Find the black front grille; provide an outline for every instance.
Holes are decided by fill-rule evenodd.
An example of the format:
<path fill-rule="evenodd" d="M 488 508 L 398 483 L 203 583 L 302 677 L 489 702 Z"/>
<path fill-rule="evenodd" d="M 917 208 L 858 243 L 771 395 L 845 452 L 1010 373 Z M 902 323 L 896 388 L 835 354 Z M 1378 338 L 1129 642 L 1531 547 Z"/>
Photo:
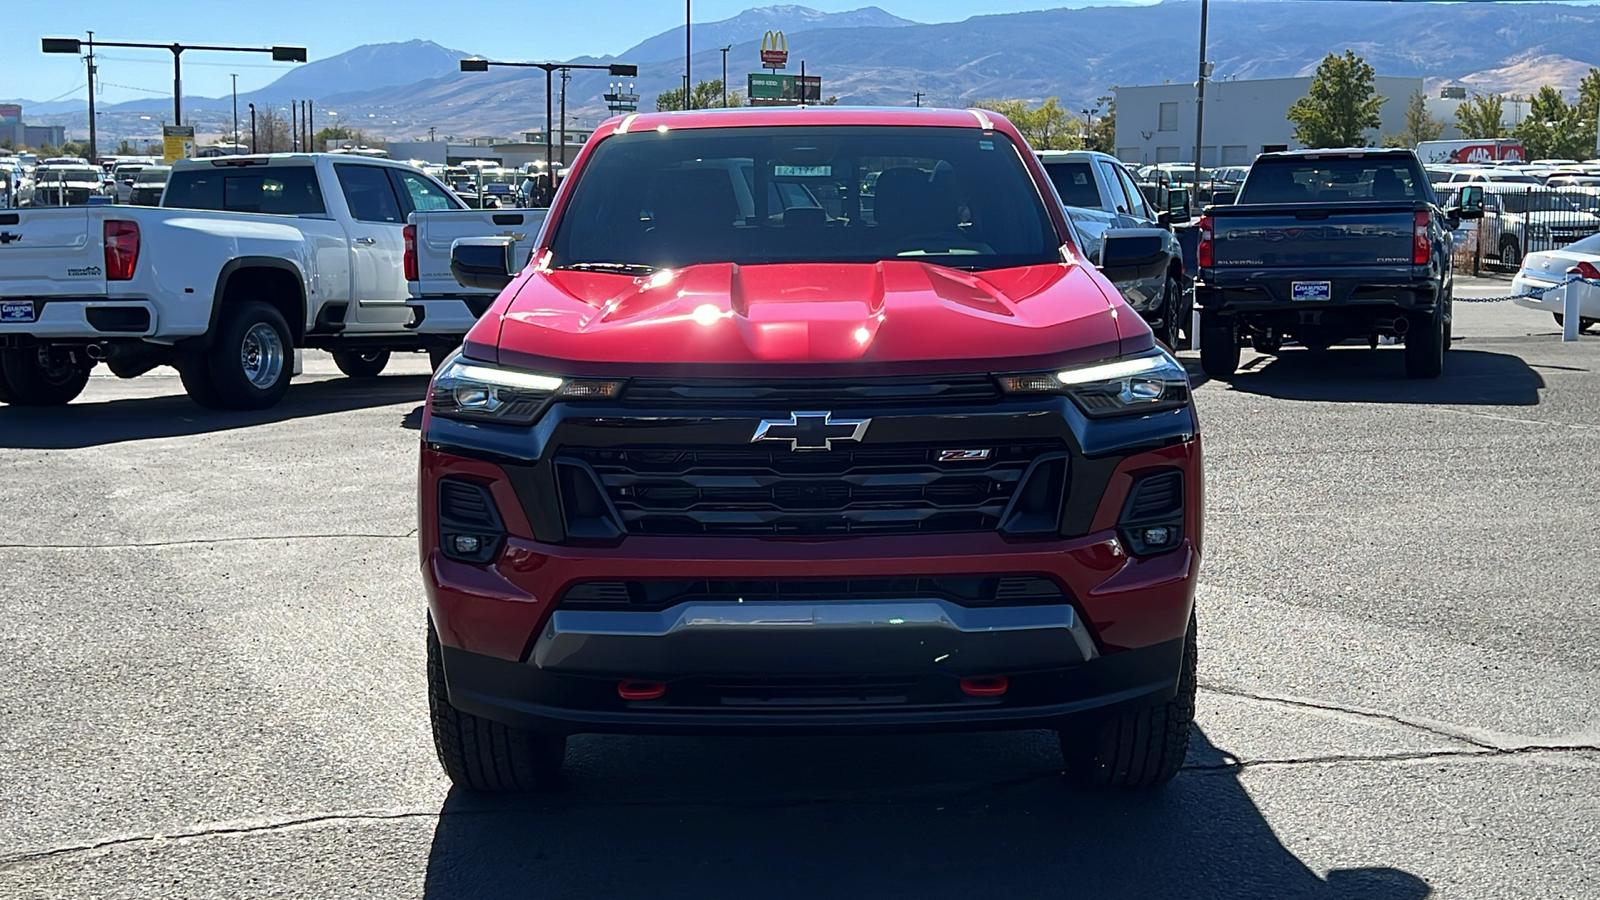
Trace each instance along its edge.
<path fill-rule="evenodd" d="M 687 602 L 789 603 L 822 603 L 846 600 L 882 600 L 937 599 L 968 607 L 1046 605 L 1070 602 L 1061 587 L 1048 577 L 1024 575 L 988 576 L 958 576 L 848 579 L 666 580 L 593 581 L 575 584 L 559 599 L 561 609 L 628 611 L 656 611 Z"/>
<path fill-rule="evenodd" d="M 1039 457 L 1062 450 L 1057 442 L 987 444 L 980 440 L 934 446 L 856 447 L 811 452 L 790 450 L 782 445 L 691 449 L 645 448 L 564 448 L 557 462 L 582 463 L 591 469 L 628 535 L 825 535 L 933 533 L 995 530 L 1029 467 Z M 941 453 L 952 450 L 987 450 L 986 459 L 940 461 Z"/>
<path fill-rule="evenodd" d="M 765 379 L 736 381 L 704 379 L 670 380 L 644 378 L 630 381 L 623 396 L 625 402 L 661 406 L 750 405 L 804 409 L 832 409 L 888 401 L 915 401 L 922 404 L 982 403 L 999 400 L 1001 396 L 993 379 L 985 375 L 852 379 Z"/>

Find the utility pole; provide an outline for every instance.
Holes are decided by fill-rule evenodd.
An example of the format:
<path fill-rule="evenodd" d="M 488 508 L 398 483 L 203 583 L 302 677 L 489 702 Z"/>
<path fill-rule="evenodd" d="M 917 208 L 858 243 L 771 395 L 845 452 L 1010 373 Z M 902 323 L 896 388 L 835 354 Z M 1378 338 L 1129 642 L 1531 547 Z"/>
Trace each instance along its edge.
<path fill-rule="evenodd" d="M 429 141 L 430 143 L 435 141 L 436 126 L 429 126 Z"/>
<path fill-rule="evenodd" d="M 924 92 L 919 91 L 914 93 L 915 105 L 916 107 L 920 108 L 922 99 L 925 95 Z"/>
<path fill-rule="evenodd" d="M 728 108 L 729 102 L 728 85 L 727 62 L 728 54 L 732 48 L 732 44 L 719 49 L 721 49 L 722 56 L 722 78 L 723 108 Z"/>
<path fill-rule="evenodd" d="M 298 101 L 291 99 L 289 106 L 289 110 L 291 115 L 290 129 L 290 147 L 288 148 L 290 152 L 297 152 L 299 148 L 298 144 L 299 140 L 298 117 L 297 111 L 298 107 Z"/>
<path fill-rule="evenodd" d="M 564 168 L 567 163 L 566 112 L 566 100 L 567 84 L 570 80 L 570 69 L 564 67 L 561 71 L 560 116 L 560 130 L 561 164 Z"/>
<path fill-rule="evenodd" d="M 683 108 L 687 110 L 692 108 L 692 88 L 693 84 L 691 74 L 692 38 L 692 0 L 685 0 L 686 19 L 685 42 L 685 94 Z"/>
<path fill-rule="evenodd" d="M 314 143 L 315 131 L 312 125 L 314 114 L 314 101 L 307 100 L 304 120 L 306 128 L 307 142 L 308 149 L 314 153 L 316 149 Z"/>
<path fill-rule="evenodd" d="M 251 149 L 252 154 L 257 153 L 256 112 L 253 102 L 248 104 L 249 110 L 252 134 Z"/>
<path fill-rule="evenodd" d="M 1193 190 L 1191 194 L 1191 203 L 1198 205 L 1201 179 L 1201 164 L 1203 140 L 1203 107 L 1206 81 L 1209 73 L 1206 60 L 1207 42 L 1208 0 L 1201 0 L 1201 13 L 1199 59 L 1197 86 L 1196 131 Z"/>
<path fill-rule="evenodd" d="M 237 99 L 237 74 L 229 73 L 232 80 L 232 115 L 233 119 L 232 142 L 235 146 L 235 151 L 240 141 L 238 122 Z"/>
<path fill-rule="evenodd" d="M 89 127 L 89 156 L 91 163 L 97 164 L 97 127 L 95 105 L 95 78 L 97 71 L 94 59 L 94 52 L 93 31 L 89 31 L 87 63 L 88 107 Z"/>

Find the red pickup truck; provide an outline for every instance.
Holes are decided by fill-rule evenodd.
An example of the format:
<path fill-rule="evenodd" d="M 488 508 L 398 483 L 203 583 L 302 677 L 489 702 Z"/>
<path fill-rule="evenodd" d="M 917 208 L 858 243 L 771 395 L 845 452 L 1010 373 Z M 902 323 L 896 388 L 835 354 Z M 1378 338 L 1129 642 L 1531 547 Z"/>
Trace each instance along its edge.
<path fill-rule="evenodd" d="M 1011 123 L 981 110 L 772 108 L 633 115 L 605 123 L 580 153 L 520 274 L 492 239 L 458 245 L 451 267 L 465 284 L 506 284 L 491 308 L 434 376 L 423 420 L 419 497 L 421 563 L 429 601 L 428 670 L 433 731 L 441 764 L 457 785 L 476 790 L 533 790 L 552 783 L 571 733 L 761 734 L 1047 728 L 1059 731 L 1068 765 L 1092 783 L 1151 786 L 1171 779 L 1183 760 L 1193 715 L 1196 658 L 1193 598 L 1200 561 L 1203 494 L 1199 429 L 1185 372 L 1111 285 L 1162 267 L 1161 232 L 1108 236 L 1099 270 L 1086 264 L 1045 172 Z"/>

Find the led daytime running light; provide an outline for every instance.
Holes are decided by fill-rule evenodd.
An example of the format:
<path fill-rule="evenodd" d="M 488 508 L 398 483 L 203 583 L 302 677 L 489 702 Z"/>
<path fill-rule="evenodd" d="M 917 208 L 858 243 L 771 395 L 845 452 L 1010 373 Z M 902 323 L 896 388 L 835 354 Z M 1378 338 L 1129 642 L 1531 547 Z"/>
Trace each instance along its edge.
<path fill-rule="evenodd" d="M 492 385 L 509 387 L 549 393 L 558 390 L 564 382 L 561 378 L 536 374 L 469 364 L 457 364 L 443 374 L 450 377 L 470 380 Z"/>
<path fill-rule="evenodd" d="M 1094 365 L 1057 372 L 1055 377 L 1063 385 L 1074 385 L 1105 381 L 1158 371 L 1169 366 L 1168 358 L 1163 354 Z"/>

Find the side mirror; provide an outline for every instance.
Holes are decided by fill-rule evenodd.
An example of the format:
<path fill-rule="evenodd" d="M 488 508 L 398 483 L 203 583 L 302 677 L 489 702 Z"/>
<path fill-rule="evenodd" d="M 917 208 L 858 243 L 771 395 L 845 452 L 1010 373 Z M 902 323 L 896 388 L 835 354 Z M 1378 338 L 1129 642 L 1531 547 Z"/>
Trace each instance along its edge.
<path fill-rule="evenodd" d="M 1190 197 L 1188 188 L 1181 188 L 1176 187 L 1168 189 L 1166 208 L 1173 222 L 1181 224 L 1190 221 Z"/>
<path fill-rule="evenodd" d="M 1480 219 L 1483 214 L 1485 201 L 1483 186 L 1475 185 L 1467 185 L 1462 187 L 1459 197 L 1459 204 L 1460 218 L 1465 220 Z"/>
<path fill-rule="evenodd" d="M 1168 266 L 1169 258 L 1166 248 L 1171 235 L 1163 229 L 1145 228 L 1141 229 L 1115 229 L 1104 232 L 1099 265 L 1103 274 L 1114 283 L 1120 283 L 1154 278 L 1162 274 Z"/>
<path fill-rule="evenodd" d="M 501 237 L 474 237 L 458 239 L 452 244 L 450 270 L 457 281 L 462 287 L 500 291 L 513 280 L 515 269 L 515 244 L 513 240 Z"/>

